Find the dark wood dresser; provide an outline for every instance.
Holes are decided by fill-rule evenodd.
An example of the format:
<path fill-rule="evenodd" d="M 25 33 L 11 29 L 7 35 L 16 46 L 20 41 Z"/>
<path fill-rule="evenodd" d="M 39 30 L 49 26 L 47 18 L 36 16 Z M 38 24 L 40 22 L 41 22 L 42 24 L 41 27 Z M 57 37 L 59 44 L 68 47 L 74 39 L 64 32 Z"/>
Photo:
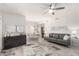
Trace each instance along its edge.
<path fill-rule="evenodd" d="M 8 36 L 3 38 L 3 50 L 6 49 L 8 49 L 19 46 L 26 44 L 26 35 L 19 35 L 17 36 Z"/>

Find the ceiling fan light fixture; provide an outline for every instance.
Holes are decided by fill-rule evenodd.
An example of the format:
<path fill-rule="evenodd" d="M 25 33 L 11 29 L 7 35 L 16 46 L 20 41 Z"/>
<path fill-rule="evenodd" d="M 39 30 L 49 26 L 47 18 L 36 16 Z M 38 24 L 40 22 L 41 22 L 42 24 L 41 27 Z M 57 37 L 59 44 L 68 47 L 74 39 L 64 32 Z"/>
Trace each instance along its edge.
<path fill-rule="evenodd" d="M 49 13 L 53 13 L 53 10 L 51 9 L 47 12 Z"/>
<path fill-rule="evenodd" d="M 52 11 L 52 15 L 55 15 L 54 11 L 53 13 Z"/>

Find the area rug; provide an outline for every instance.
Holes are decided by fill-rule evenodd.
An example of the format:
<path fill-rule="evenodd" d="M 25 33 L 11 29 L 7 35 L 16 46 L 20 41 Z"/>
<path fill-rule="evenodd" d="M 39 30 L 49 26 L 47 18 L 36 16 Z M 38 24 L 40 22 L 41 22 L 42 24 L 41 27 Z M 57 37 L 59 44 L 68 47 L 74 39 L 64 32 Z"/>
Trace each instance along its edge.
<path fill-rule="evenodd" d="M 55 46 L 51 46 L 56 50 L 61 50 L 61 49 Z"/>

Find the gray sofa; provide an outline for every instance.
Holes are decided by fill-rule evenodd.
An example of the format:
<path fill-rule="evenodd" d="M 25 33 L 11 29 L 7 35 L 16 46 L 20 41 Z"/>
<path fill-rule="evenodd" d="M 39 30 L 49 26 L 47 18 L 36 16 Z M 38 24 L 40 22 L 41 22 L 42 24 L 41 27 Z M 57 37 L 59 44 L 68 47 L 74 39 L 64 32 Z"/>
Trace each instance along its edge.
<path fill-rule="evenodd" d="M 49 37 L 44 37 L 44 39 L 50 42 L 56 43 L 62 45 L 69 47 L 70 47 L 71 43 L 71 39 L 70 38 L 66 40 L 63 39 L 65 35 L 71 36 L 69 35 L 71 34 L 66 34 L 56 33 L 51 33 L 50 32 Z"/>

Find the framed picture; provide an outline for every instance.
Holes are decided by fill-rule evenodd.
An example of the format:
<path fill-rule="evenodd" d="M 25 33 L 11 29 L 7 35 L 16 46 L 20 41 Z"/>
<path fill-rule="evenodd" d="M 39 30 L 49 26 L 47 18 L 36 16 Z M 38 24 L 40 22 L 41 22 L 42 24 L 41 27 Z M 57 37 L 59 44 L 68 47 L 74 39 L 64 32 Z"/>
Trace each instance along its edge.
<path fill-rule="evenodd" d="M 17 25 L 17 32 L 24 32 L 24 26 L 22 25 Z"/>

